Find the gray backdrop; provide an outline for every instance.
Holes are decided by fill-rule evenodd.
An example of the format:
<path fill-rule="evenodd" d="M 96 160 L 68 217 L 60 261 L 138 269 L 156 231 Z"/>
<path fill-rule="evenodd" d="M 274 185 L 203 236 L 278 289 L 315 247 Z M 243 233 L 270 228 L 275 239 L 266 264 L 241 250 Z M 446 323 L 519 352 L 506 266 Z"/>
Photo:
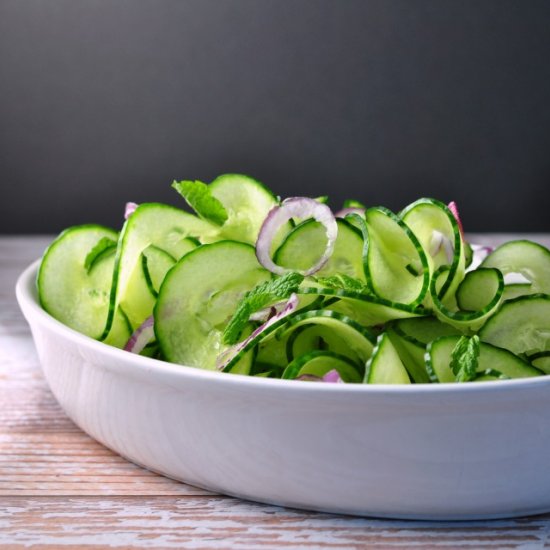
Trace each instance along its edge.
<path fill-rule="evenodd" d="M 210 180 L 222 172 L 246 172 L 263 181 L 280 195 L 330 195 L 335 208 L 346 196 L 398 209 L 420 195 L 458 201 L 468 231 L 550 231 L 550 1 L 324 0 L 0 0 L 0 232 L 52 232 L 76 223 L 97 222 L 119 227 L 125 200 L 181 203 L 169 185 L 173 178 Z"/>

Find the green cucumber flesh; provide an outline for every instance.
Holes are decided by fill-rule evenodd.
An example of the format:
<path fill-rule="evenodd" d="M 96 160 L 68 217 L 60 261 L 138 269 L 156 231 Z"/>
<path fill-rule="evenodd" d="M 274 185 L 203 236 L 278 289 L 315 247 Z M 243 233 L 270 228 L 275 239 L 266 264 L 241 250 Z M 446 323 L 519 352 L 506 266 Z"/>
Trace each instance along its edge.
<path fill-rule="evenodd" d="M 314 220 L 306 220 L 292 229 L 274 254 L 274 262 L 278 265 L 293 270 L 304 271 L 316 264 L 325 252 L 326 244 L 326 231 L 324 226 Z M 354 227 L 343 219 L 337 219 L 338 233 L 333 253 L 324 267 L 314 275 L 324 277 L 342 273 L 351 277 L 364 281 L 362 258 L 363 239 L 360 232 Z"/>
<path fill-rule="evenodd" d="M 174 207 L 155 203 L 143 203 L 137 207 L 126 222 L 119 238 L 110 302 L 109 315 L 103 338 L 106 343 L 122 348 L 127 342 L 127 334 L 120 328 L 124 325 L 120 322 L 118 306 L 122 306 L 134 330 L 141 325 L 145 319 L 151 315 L 155 302 L 155 297 L 148 287 L 146 278 L 143 274 L 142 254 L 149 246 L 154 245 L 173 257 L 177 258 L 191 247 L 189 237 L 213 235 L 217 230 L 216 226 Z"/>
<path fill-rule="evenodd" d="M 46 250 L 39 268 L 37 283 L 39 298 L 42 307 L 55 318 L 66 325 L 93 338 L 101 338 L 108 315 L 115 257 L 113 248 L 104 248 L 99 253 L 96 245 L 105 239 L 116 242 L 118 235 L 114 230 L 97 225 L 83 225 L 70 228 L 61 233 Z M 91 260 L 90 253 L 94 256 Z"/>
<path fill-rule="evenodd" d="M 393 327 L 386 330 L 388 335 L 409 375 L 413 382 L 418 383 L 430 383 L 430 378 L 425 367 L 424 357 L 425 353 L 425 345 L 408 338 L 398 333 Z"/>
<path fill-rule="evenodd" d="M 171 362 L 213 370 L 216 366 L 216 359 L 226 348 L 222 338 L 224 328 L 244 294 L 259 284 L 271 279 L 271 275 L 258 264 L 253 247 L 245 243 L 233 241 L 220 241 L 213 244 L 203 245 L 186 254 L 167 274 L 161 286 L 154 311 L 156 336 L 163 355 Z"/>
<path fill-rule="evenodd" d="M 499 269 L 503 274 L 518 273 L 527 279 L 531 284 L 531 293 L 550 293 L 550 251 L 545 247 L 532 241 L 522 240 L 517 240 L 508 242 L 495 249 L 482 263 L 482 267 L 491 267 Z"/>
<path fill-rule="evenodd" d="M 494 315 L 488 319 L 479 332 L 479 336 L 482 341 L 507 349 L 518 355 L 523 354 L 530 355 L 539 352 L 550 351 L 550 295 L 544 294 L 533 294 L 506 301 Z"/>
<path fill-rule="evenodd" d="M 367 363 L 365 372 L 364 383 L 371 384 L 410 384 L 410 379 L 406 369 L 401 360 L 387 333 L 382 333 L 379 336 L 371 357 Z"/>
<path fill-rule="evenodd" d="M 491 368 L 511 378 L 522 378 L 538 376 L 542 374 L 539 370 L 533 367 L 509 351 L 481 341 L 477 372 L 482 373 Z M 457 381 L 450 367 L 451 355 L 460 337 L 456 336 L 445 336 L 433 341 L 428 345 L 426 355 L 426 362 L 429 369 L 435 376 L 437 381 L 444 383 L 452 383 Z"/>
<path fill-rule="evenodd" d="M 273 193 L 258 181 L 248 176 L 239 174 L 225 174 L 216 178 L 210 185 L 211 194 L 222 203 L 227 212 L 228 218 L 222 227 L 218 238 L 241 241 L 252 244 L 256 242 L 259 231 L 268 213 L 278 202 Z"/>
<path fill-rule="evenodd" d="M 295 379 L 304 376 L 312 376 L 321 378 L 329 372 L 333 370 L 337 370 L 343 382 L 352 383 L 357 383 L 362 380 L 356 367 L 348 357 L 329 351 L 319 350 L 315 350 L 296 358 L 288 364 L 282 375 L 282 379 Z"/>
<path fill-rule="evenodd" d="M 429 265 L 430 273 L 433 273 L 442 266 L 449 265 L 449 275 L 439 291 L 439 299 L 445 304 L 448 297 L 453 295 L 465 272 L 466 254 L 458 222 L 448 207 L 442 202 L 432 199 L 423 198 L 409 205 L 399 214 L 402 219 L 412 231 L 423 247 Z M 453 254 L 450 262 L 444 246 L 440 246 L 438 250 L 432 252 L 432 240 L 434 236 L 434 230 L 440 233 L 452 244 Z"/>
<path fill-rule="evenodd" d="M 380 207 L 372 207 L 365 212 L 366 227 L 363 236 L 365 242 L 363 258 L 366 280 L 371 292 L 382 299 L 408 306 L 415 306 L 421 304 L 428 289 L 429 275 L 425 253 L 415 236 L 401 220 L 387 209 Z"/>

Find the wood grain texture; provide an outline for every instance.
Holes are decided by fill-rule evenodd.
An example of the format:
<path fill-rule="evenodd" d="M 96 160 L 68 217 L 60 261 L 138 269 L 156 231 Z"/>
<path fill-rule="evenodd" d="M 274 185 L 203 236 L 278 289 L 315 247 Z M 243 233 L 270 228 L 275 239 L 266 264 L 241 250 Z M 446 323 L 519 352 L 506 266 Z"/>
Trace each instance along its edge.
<path fill-rule="evenodd" d="M 13 290 L 16 278 L 23 268 L 39 255 L 49 241 L 48 237 L 0 237 L 0 548 L 114 547 L 119 548 L 359 548 L 370 547 L 395 548 L 550 548 L 550 515 L 520 519 L 485 522 L 409 522 L 350 517 L 293 510 L 251 503 L 213 494 L 157 475 L 126 461 L 82 433 L 65 415 L 51 394 L 42 375 L 28 328 L 16 304 Z M 537 240 L 550 245 L 549 236 L 537 236 Z"/>

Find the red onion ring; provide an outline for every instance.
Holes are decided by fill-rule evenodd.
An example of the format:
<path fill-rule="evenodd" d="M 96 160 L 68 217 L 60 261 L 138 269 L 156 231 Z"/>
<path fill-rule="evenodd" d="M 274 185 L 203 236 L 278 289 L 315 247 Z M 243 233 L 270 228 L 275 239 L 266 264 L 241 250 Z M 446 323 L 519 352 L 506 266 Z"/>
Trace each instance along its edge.
<path fill-rule="evenodd" d="M 323 383 L 324 382 L 331 383 L 342 383 L 343 381 L 340 375 L 336 369 L 333 369 L 325 374 L 322 378 Z"/>
<path fill-rule="evenodd" d="M 470 244 L 472 250 L 473 256 L 471 264 L 468 267 L 466 271 L 468 272 L 477 269 L 488 255 L 492 253 L 494 249 L 492 247 L 483 245 Z"/>
<path fill-rule="evenodd" d="M 139 205 L 137 203 L 131 202 L 127 202 L 125 206 L 125 210 L 124 217 L 127 220 L 130 216 L 136 209 Z"/>
<path fill-rule="evenodd" d="M 464 240 L 464 232 L 462 223 L 459 215 L 458 208 L 455 202 L 451 201 L 447 206 L 455 218 L 457 222 L 462 239 Z"/>
<path fill-rule="evenodd" d="M 136 329 L 128 341 L 123 350 L 133 353 L 139 354 L 154 337 L 154 320 L 153 316 L 150 316 Z"/>
<path fill-rule="evenodd" d="M 256 244 L 256 255 L 260 264 L 271 272 L 281 275 L 293 270 L 284 268 L 275 264 L 270 257 L 271 244 L 279 228 L 293 218 L 306 219 L 313 218 L 324 226 L 326 230 L 327 246 L 319 261 L 309 269 L 300 273 L 306 276 L 313 274 L 324 266 L 333 252 L 338 230 L 336 220 L 329 207 L 312 199 L 304 197 L 293 197 L 286 199 L 279 205 L 271 209 L 261 227 Z"/>

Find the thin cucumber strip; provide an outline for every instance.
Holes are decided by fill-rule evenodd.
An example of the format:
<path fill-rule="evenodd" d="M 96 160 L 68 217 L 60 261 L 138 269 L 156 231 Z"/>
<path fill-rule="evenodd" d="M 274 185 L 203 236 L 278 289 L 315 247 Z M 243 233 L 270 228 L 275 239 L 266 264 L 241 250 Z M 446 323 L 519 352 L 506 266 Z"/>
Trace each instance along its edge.
<path fill-rule="evenodd" d="M 156 336 L 163 355 L 171 362 L 212 370 L 216 369 L 216 358 L 228 347 L 223 344 L 222 334 L 225 327 L 245 293 L 271 278 L 271 274 L 259 266 L 253 246 L 235 241 L 221 241 L 208 245 L 203 245 L 184 255 L 168 273 L 161 286 L 154 312 Z M 238 361 L 234 361 L 229 370 L 235 366 Z"/>
<path fill-rule="evenodd" d="M 316 264 L 324 253 L 326 248 L 326 230 L 322 224 L 311 219 L 303 222 L 295 227 L 286 237 L 275 253 L 274 260 L 276 264 L 289 269 L 304 271 Z M 360 231 L 343 219 L 337 219 L 338 233 L 333 252 L 325 266 L 314 275 L 324 277 L 336 274 L 342 274 L 364 281 L 364 277 L 362 259 L 363 239 Z"/>
<path fill-rule="evenodd" d="M 381 207 L 372 207 L 367 210 L 364 218 L 356 214 L 348 217 L 357 222 L 362 230 L 364 243 L 363 252 L 363 264 L 367 285 L 372 293 L 380 299 L 392 303 L 399 304 L 406 307 L 416 307 L 422 303 L 429 287 L 429 274 L 426 256 L 414 233 L 394 214 L 388 209 Z"/>
<path fill-rule="evenodd" d="M 278 204 L 277 198 L 263 184 L 251 177 L 240 174 L 225 174 L 216 178 L 209 186 L 212 196 L 219 200 L 227 212 L 228 218 L 221 228 L 218 238 L 245 242 L 251 244 L 256 242 L 260 228 L 269 211 Z"/>
<path fill-rule="evenodd" d="M 530 355 L 541 352 L 550 351 L 550 295 L 544 294 L 534 294 L 513 299 L 503 303 L 500 309 L 493 316 L 489 318 L 479 332 L 479 336 L 482 341 L 507 349 L 518 355 L 525 354 Z"/>
<path fill-rule="evenodd" d="M 106 243 L 118 240 L 118 233 L 108 228 L 97 225 L 83 225 L 70 228 L 61 233 L 45 251 L 38 273 L 37 284 L 40 303 L 45 310 L 62 323 L 97 340 L 101 335 L 106 324 L 109 308 L 109 300 L 115 259 L 114 248 L 102 246 Z M 101 251 L 97 248 L 101 242 Z"/>
<path fill-rule="evenodd" d="M 102 338 L 107 344 L 122 347 L 126 344 L 127 336 L 121 329 L 123 325 L 118 318 L 118 306 L 122 305 L 134 329 L 138 327 L 152 312 L 156 298 L 149 290 L 143 271 L 141 256 L 144 250 L 153 245 L 163 250 L 175 258 L 189 250 L 189 237 L 207 237 L 216 234 L 218 227 L 172 206 L 155 203 L 144 203 L 139 205 L 127 220 L 119 237 L 110 300 L 109 314 Z"/>
<path fill-rule="evenodd" d="M 482 308 L 476 311 L 459 311 L 448 309 L 439 298 L 438 286 L 437 286 L 440 275 L 444 277 L 450 272 L 448 266 L 441 266 L 434 274 L 430 286 L 430 293 L 434 308 L 434 313 L 441 321 L 449 324 L 463 331 L 476 331 L 484 324 L 487 319 L 497 311 L 502 301 L 502 296 L 504 288 L 504 282 L 502 274 L 498 269 L 492 269 L 481 272 L 478 270 L 467 273 L 468 284 L 466 288 L 471 288 L 470 284 L 472 280 L 482 279 L 484 291 L 476 295 L 476 300 L 472 299 L 472 303 L 475 301 L 486 302 Z M 483 300 L 480 298 L 483 294 Z M 491 295 L 491 291 L 495 292 Z"/>
<path fill-rule="evenodd" d="M 156 297 L 161 284 L 168 270 L 176 263 L 176 259 L 166 252 L 155 245 L 150 245 L 141 253 L 141 265 L 144 278 L 147 286 L 152 295 Z M 197 247 L 193 243 L 193 248 Z"/>
<path fill-rule="evenodd" d="M 424 356 L 425 354 L 425 345 L 398 333 L 393 327 L 387 329 L 386 332 L 395 348 L 412 381 L 416 383 L 429 383 L 431 380 L 425 366 Z"/>
<path fill-rule="evenodd" d="M 422 198 L 406 207 L 399 215 L 402 219 L 413 232 L 421 244 L 425 252 L 431 274 L 438 270 L 441 266 L 449 266 L 447 279 L 439 290 L 439 300 L 448 306 L 448 298 L 453 295 L 460 282 L 464 276 L 466 260 L 465 248 L 458 223 L 450 209 L 443 203 L 434 199 Z"/>
<path fill-rule="evenodd" d="M 430 317 L 422 317 L 398 320 L 391 326 L 396 333 L 413 343 L 424 346 L 433 340 L 442 336 L 457 335 L 463 334 L 459 329 L 441 321 L 431 315 Z"/>
<path fill-rule="evenodd" d="M 345 315 L 366 326 L 373 326 L 382 324 L 388 321 L 396 319 L 414 317 L 426 315 L 427 311 L 421 307 L 417 306 L 409 306 L 382 299 L 373 295 L 354 292 L 342 289 L 314 286 L 311 282 L 309 286 L 301 287 L 299 291 L 300 295 L 321 295 L 326 297 L 336 299 L 325 306 L 326 308 Z"/>
<path fill-rule="evenodd" d="M 543 373 L 509 351 L 481 341 L 478 361 L 477 372 L 481 374 L 492 368 L 511 378 L 522 378 L 539 376 Z M 451 355 L 460 338 L 459 336 L 444 336 L 428 344 L 426 355 L 426 363 L 430 371 L 435 375 L 436 381 L 443 383 L 452 383 L 457 381 L 450 367 Z"/>
<path fill-rule="evenodd" d="M 401 360 L 387 333 L 382 333 L 379 336 L 371 357 L 367 363 L 364 378 L 364 383 L 371 384 L 410 384 L 410 379 L 406 369 Z"/>
<path fill-rule="evenodd" d="M 496 249 L 481 263 L 482 267 L 491 267 L 499 269 L 503 274 L 518 273 L 527 279 L 531 284 L 531 293 L 545 293 L 550 294 L 550 251 L 545 247 L 532 241 L 522 240 L 516 240 L 507 242 Z"/>
<path fill-rule="evenodd" d="M 491 302 L 500 289 L 500 282 L 503 278 L 499 270 L 488 268 L 480 268 L 468 273 L 458 287 L 456 294 L 456 299 L 458 308 L 466 312 L 474 312 L 484 310 Z"/>
<path fill-rule="evenodd" d="M 361 377 L 355 366 L 348 357 L 329 351 L 315 350 L 298 357 L 291 362 L 284 371 L 282 375 L 282 379 L 295 379 L 304 376 L 314 376 L 320 378 L 332 370 L 337 370 L 343 382 L 350 383 L 360 383 Z"/>
<path fill-rule="evenodd" d="M 292 331 L 304 325 L 315 324 L 330 326 L 335 326 L 338 321 L 344 322 L 336 327 L 345 335 L 351 336 L 350 346 L 359 357 L 371 352 L 367 351 L 374 345 L 375 339 L 370 331 L 346 316 L 330 310 L 315 310 L 305 312 L 295 312 L 276 321 L 244 345 L 224 367 L 223 372 L 229 372 L 243 354 L 259 345 L 265 345 L 274 338 L 286 342 Z"/>
<path fill-rule="evenodd" d="M 308 352 L 316 350 L 321 340 L 328 350 L 346 356 L 351 360 L 363 365 L 370 356 L 376 340 L 372 332 L 346 316 L 327 310 L 318 310 L 296 315 L 289 319 L 281 336 L 287 339 L 287 358 L 291 360 Z"/>
<path fill-rule="evenodd" d="M 510 284 L 505 284 L 503 295 L 503 301 L 513 299 L 518 297 L 538 293 L 533 290 L 531 283 L 512 283 Z"/>
<path fill-rule="evenodd" d="M 542 371 L 546 374 L 550 374 L 550 351 L 546 351 L 544 352 L 540 352 L 533 355 L 529 356 L 529 359 L 532 365 Z"/>

